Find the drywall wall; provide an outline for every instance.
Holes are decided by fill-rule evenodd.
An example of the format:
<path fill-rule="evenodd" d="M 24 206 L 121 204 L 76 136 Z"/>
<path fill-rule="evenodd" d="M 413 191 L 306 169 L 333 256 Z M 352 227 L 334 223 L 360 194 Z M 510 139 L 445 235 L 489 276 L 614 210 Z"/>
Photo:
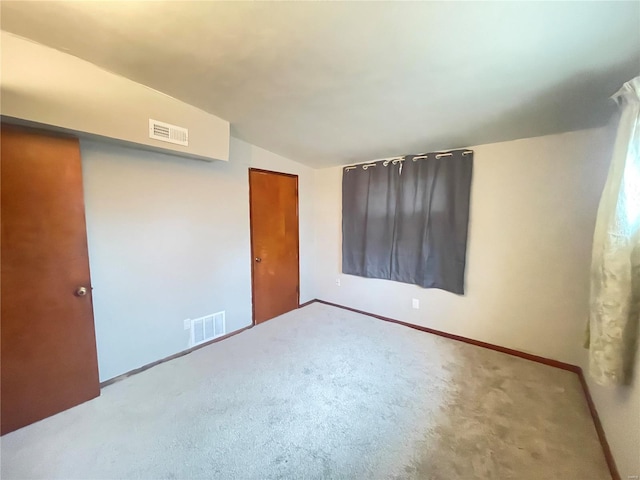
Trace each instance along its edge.
<path fill-rule="evenodd" d="M 230 162 L 205 163 L 93 141 L 81 141 L 89 250 L 100 377 L 102 381 L 186 349 L 189 345 L 189 333 L 183 329 L 183 320 L 226 310 L 227 333 L 251 324 L 251 259 L 250 255 L 248 170 L 250 166 L 299 175 L 301 302 L 312 299 L 313 209 L 313 178 L 311 169 L 236 139 L 231 139 Z"/>
<path fill-rule="evenodd" d="M 640 478 L 640 350 L 636 355 L 633 377 L 628 385 L 603 387 L 595 383 L 588 374 L 588 352 L 584 350 L 580 365 L 582 366 L 591 394 L 616 462 L 621 479 Z M 615 115 L 608 126 L 611 139 L 615 138 L 619 118 Z M 610 163 L 610 157 L 603 159 L 603 163 L 608 167 Z M 640 345 L 640 337 L 637 344 Z"/>
<path fill-rule="evenodd" d="M 591 394 L 613 455 L 621 478 L 626 480 L 640 477 L 640 352 L 637 353 L 634 371 L 634 377 L 630 385 L 611 387 L 604 387 L 596 384 L 587 374 L 587 363 L 586 356 L 583 366 Z"/>
<path fill-rule="evenodd" d="M 135 82 L 103 70 L 94 65 L 65 53 L 32 42 L 5 32 L 1 32 L 1 64 L 2 68 L 1 89 L 2 100 L 1 113 L 5 117 L 56 127 L 65 130 L 100 136 L 136 144 L 141 148 L 168 150 L 180 155 L 210 160 L 228 160 L 230 128 L 229 122 Z M 149 118 L 189 129 L 189 146 L 184 146 L 163 142 L 149 138 Z"/>
<path fill-rule="evenodd" d="M 610 139 L 605 128 L 479 146 L 475 148 L 466 278 L 466 296 L 459 296 L 448 292 L 383 280 L 369 279 L 341 274 L 341 168 L 316 170 L 315 230 L 316 234 L 316 296 L 321 299 L 448 332 L 576 364 L 582 359 L 583 334 L 587 315 L 591 245 L 597 205 L 606 173 Z M 412 309 L 412 298 L 420 300 L 420 310 Z"/>

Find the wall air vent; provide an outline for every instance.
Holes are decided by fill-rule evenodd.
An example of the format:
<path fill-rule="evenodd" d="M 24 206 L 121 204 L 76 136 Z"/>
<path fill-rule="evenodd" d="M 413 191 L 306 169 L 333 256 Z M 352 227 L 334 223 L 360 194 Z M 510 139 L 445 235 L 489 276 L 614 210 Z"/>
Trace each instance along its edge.
<path fill-rule="evenodd" d="M 226 327 L 225 324 L 225 312 L 223 311 L 203 317 L 191 320 L 191 346 L 196 345 L 224 335 Z"/>
<path fill-rule="evenodd" d="M 161 141 L 180 145 L 184 146 L 188 146 L 188 129 L 151 119 L 149 119 L 149 138 Z"/>

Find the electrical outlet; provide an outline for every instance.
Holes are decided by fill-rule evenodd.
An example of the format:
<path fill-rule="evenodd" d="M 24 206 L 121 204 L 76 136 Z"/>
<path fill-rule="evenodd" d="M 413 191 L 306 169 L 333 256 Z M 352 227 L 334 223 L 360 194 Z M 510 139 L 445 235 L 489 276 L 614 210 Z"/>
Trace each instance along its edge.
<path fill-rule="evenodd" d="M 335 281 L 336 286 L 341 286 L 341 281 L 338 277 Z"/>
<path fill-rule="evenodd" d="M 184 322 L 184 330 L 190 330 L 191 326 L 191 319 L 186 319 L 182 322 Z"/>
<path fill-rule="evenodd" d="M 415 309 L 419 309 L 420 307 L 419 303 L 419 299 L 413 298 L 412 301 L 412 308 Z"/>

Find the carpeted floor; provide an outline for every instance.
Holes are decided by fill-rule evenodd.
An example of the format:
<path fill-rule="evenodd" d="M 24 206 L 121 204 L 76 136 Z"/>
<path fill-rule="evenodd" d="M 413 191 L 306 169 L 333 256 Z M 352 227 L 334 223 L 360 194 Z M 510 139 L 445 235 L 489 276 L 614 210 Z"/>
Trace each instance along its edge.
<path fill-rule="evenodd" d="M 436 479 L 600 480 L 610 478 L 580 384 L 575 374 L 324 305 L 314 303 L 231 338 L 109 386 L 93 401 L 2 437 L 2 478 L 123 479 Z"/>

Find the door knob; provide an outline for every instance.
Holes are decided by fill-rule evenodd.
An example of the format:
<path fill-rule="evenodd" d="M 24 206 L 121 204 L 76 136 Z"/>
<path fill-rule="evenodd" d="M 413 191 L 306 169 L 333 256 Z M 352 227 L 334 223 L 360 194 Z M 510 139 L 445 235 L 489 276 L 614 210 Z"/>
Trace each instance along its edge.
<path fill-rule="evenodd" d="M 259 263 L 263 260 L 259 257 L 256 257 L 255 260 L 256 263 Z"/>
<path fill-rule="evenodd" d="M 80 287 L 78 287 L 75 292 L 75 295 L 80 297 L 85 296 L 86 296 L 87 292 L 87 288 L 82 286 Z"/>

